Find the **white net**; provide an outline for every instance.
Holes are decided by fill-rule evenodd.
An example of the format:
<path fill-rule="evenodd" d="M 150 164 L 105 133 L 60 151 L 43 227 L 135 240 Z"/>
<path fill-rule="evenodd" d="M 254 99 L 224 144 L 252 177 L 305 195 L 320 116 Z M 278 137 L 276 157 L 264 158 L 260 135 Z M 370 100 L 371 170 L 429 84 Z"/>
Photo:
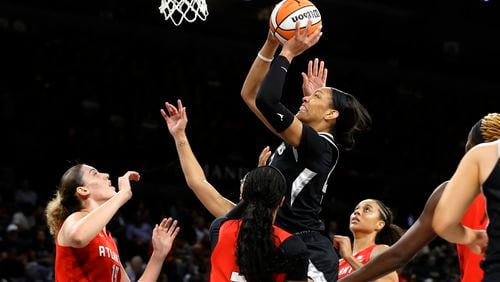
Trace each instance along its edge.
<path fill-rule="evenodd" d="M 160 13 L 164 15 L 166 21 L 170 19 L 177 27 L 185 20 L 189 22 L 193 22 L 198 18 L 204 21 L 208 15 L 208 11 L 207 6 L 205 0 L 161 0 L 161 6 L 159 7 Z"/>

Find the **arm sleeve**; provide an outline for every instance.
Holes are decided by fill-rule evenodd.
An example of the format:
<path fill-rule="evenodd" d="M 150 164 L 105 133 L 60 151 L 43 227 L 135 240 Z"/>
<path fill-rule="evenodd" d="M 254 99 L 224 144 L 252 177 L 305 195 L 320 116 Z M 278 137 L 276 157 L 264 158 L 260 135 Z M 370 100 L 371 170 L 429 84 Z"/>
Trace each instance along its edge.
<path fill-rule="evenodd" d="M 282 132 L 290 126 L 295 116 L 280 102 L 289 64 L 290 65 L 286 58 L 282 56 L 278 56 L 273 62 L 263 81 L 256 98 L 256 106 L 270 124 L 278 133 Z"/>

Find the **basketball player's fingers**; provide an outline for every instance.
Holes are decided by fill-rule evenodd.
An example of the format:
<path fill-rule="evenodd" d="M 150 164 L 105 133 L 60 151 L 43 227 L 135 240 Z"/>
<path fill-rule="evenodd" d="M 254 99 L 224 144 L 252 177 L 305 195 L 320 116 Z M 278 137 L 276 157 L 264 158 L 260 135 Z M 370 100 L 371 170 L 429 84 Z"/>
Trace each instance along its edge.
<path fill-rule="evenodd" d="M 322 32 L 319 32 L 317 29 L 313 34 L 310 41 L 309 42 L 309 47 L 314 46 L 319 40 L 322 34 Z"/>
<path fill-rule="evenodd" d="M 177 228 L 177 222 L 178 224 L 177 220 L 174 220 L 170 226 L 169 227 L 167 231 L 167 232 L 171 237 L 174 234 L 175 230 L 179 228 L 178 226 Z"/>
<path fill-rule="evenodd" d="M 318 67 L 319 61 L 319 59 L 317 58 L 314 59 L 313 70 L 313 75 L 316 76 L 318 75 L 319 65 Z"/>
<path fill-rule="evenodd" d="M 160 109 L 160 112 L 162 116 L 164 119 L 168 119 L 168 115 L 166 113 L 163 109 Z"/>
<path fill-rule="evenodd" d="M 128 176 L 129 180 L 138 181 L 140 180 L 140 174 L 138 172 L 134 171 L 130 171 L 128 172 L 129 174 Z"/>
<path fill-rule="evenodd" d="M 168 229 L 171 224 L 173 220 L 173 219 L 169 217 L 170 218 L 165 218 L 161 221 L 160 226 L 162 229 L 167 230 L 168 230 Z"/>
<path fill-rule="evenodd" d="M 304 33 L 306 36 L 309 34 L 309 31 L 312 25 L 312 23 L 311 19 L 308 19 L 307 22 Z"/>
<path fill-rule="evenodd" d="M 328 73 L 328 69 L 326 67 L 323 72 L 322 80 L 325 85 L 326 85 L 326 82 Z"/>
<path fill-rule="evenodd" d="M 158 236 L 159 228 L 158 224 L 155 224 L 155 226 L 153 230 L 153 235 L 152 233 L 153 238 L 156 238 Z"/>
<path fill-rule="evenodd" d="M 170 104 L 169 105 L 173 113 L 176 114 L 178 113 L 178 110 L 174 105 Z"/>
<path fill-rule="evenodd" d="M 259 156 L 259 160 L 258 165 L 259 167 L 264 166 L 267 164 L 267 160 L 268 160 L 271 154 L 271 150 L 270 150 L 269 146 L 266 146 L 261 152 Z"/>
<path fill-rule="evenodd" d="M 303 81 L 303 83 L 304 85 L 309 83 L 309 78 L 307 74 L 306 76 L 306 74 L 302 72 L 301 74 Z M 308 96 L 308 92 L 307 94 L 304 90 L 303 94 L 304 96 Z"/>
<path fill-rule="evenodd" d="M 177 101 L 178 108 L 179 110 L 183 108 L 182 103 L 182 102 L 179 98 Z"/>
<path fill-rule="evenodd" d="M 295 33 L 294 37 L 298 37 L 300 34 L 300 21 L 297 21 L 295 25 L 296 25 L 295 28 Z"/>
<path fill-rule="evenodd" d="M 319 63 L 319 67 L 318 72 L 319 76 L 322 76 L 324 69 L 324 63 L 325 65 L 324 61 L 321 60 Z"/>
<path fill-rule="evenodd" d="M 169 113 L 174 114 L 177 112 L 177 108 L 173 105 L 169 103 L 165 104 L 167 105 L 167 110 L 168 108 Z"/>
<path fill-rule="evenodd" d="M 309 60 L 308 65 L 307 75 L 310 76 L 312 75 L 313 71 L 312 72 L 313 66 L 313 61 L 311 60 Z"/>
<path fill-rule="evenodd" d="M 174 231 L 171 235 L 171 238 L 174 239 L 178 234 L 180 230 L 180 227 L 176 227 Z"/>
<path fill-rule="evenodd" d="M 171 104 L 167 102 L 165 105 L 166 105 L 166 108 L 168 112 L 169 116 L 171 116 L 175 114 L 174 109 L 174 108 Z"/>

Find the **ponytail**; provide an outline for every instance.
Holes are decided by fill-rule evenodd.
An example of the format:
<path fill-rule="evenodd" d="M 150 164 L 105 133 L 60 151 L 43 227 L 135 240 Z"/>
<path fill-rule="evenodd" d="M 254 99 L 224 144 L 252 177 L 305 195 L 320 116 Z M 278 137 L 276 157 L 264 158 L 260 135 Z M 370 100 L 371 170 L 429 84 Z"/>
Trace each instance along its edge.
<path fill-rule="evenodd" d="M 382 202 L 378 200 L 374 200 L 379 206 L 379 210 L 381 217 L 385 224 L 383 228 L 379 232 L 375 238 L 376 244 L 384 244 L 390 246 L 399 240 L 404 233 L 403 229 L 397 225 L 393 224 L 394 216 L 392 210 L 389 208 Z"/>
<path fill-rule="evenodd" d="M 240 270 L 240 274 L 243 275 L 248 282 L 273 282 L 272 270 L 277 252 L 276 242 L 277 238 L 274 234 L 273 229 L 273 215 L 281 202 L 285 193 L 286 183 L 285 179 L 281 173 L 275 168 L 268 166 L 264 166 L 255 169 L 248 173 L 243 184 L 242 200 L 247 203 L 241 219 L 241 224 L 238 236 L 236 254 L 237 260 Z"/>
<path fill-rule="evenodd" d="M 48 204 L 45 210 L 45 213 L 50 233 L 54 236 L 56 236 L 59 229 L 66 218 L 71 214 L 81 209 L 82 207 L 80 200 L 76 195 L 76 188 L 83 185 L 82 179 L 82 175 L 80 171 L 83 164 L 79 164 L 72 167 L 65 172 L 61 179 L 59 187 L 53 199 Z"/>
<path fill-rule="evenodd" d="M 357 134 L 369 130 L 371 123 L 371 117 L 365 107 L 352 95 L 334 88 L 330 88 L 332 92 L 332 99 L 333 103 L 332 107 L 339 112 L 339 116 L 337 117 L 336 122 L 332 129 L 332 132 L 337 142 L 344 150 L 348 150 L 352 149 L 355 143 L 355 138 Z"/>

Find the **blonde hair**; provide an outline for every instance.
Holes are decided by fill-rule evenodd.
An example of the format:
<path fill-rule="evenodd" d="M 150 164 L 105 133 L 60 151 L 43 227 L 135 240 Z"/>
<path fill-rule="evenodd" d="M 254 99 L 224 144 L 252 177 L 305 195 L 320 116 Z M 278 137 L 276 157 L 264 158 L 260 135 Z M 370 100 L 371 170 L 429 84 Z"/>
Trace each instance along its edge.
<path fill-rule="evenodd" d="M 489 113 L 489 114 L 482 118 L 481 122 L 480 131 L 483 138 L 485 142 L 490 142 L 495 141 L 500 138 L 500 114 L 498 113 Z"/>
<path fill-rule="evenodd" d="M 84 164 L 79 164 L 73 166 L 66 171 L 62 177 L 57 191 L 54 197 L 47 205 L 45 212 L 50 233 L 54 236 L 56 236 L 59 229 L 66 218 L 71 214 L 81 209 L 82 205 L 80 200 L 76 194 L 76 188 L 83 185 L 81 168 Z"/>

